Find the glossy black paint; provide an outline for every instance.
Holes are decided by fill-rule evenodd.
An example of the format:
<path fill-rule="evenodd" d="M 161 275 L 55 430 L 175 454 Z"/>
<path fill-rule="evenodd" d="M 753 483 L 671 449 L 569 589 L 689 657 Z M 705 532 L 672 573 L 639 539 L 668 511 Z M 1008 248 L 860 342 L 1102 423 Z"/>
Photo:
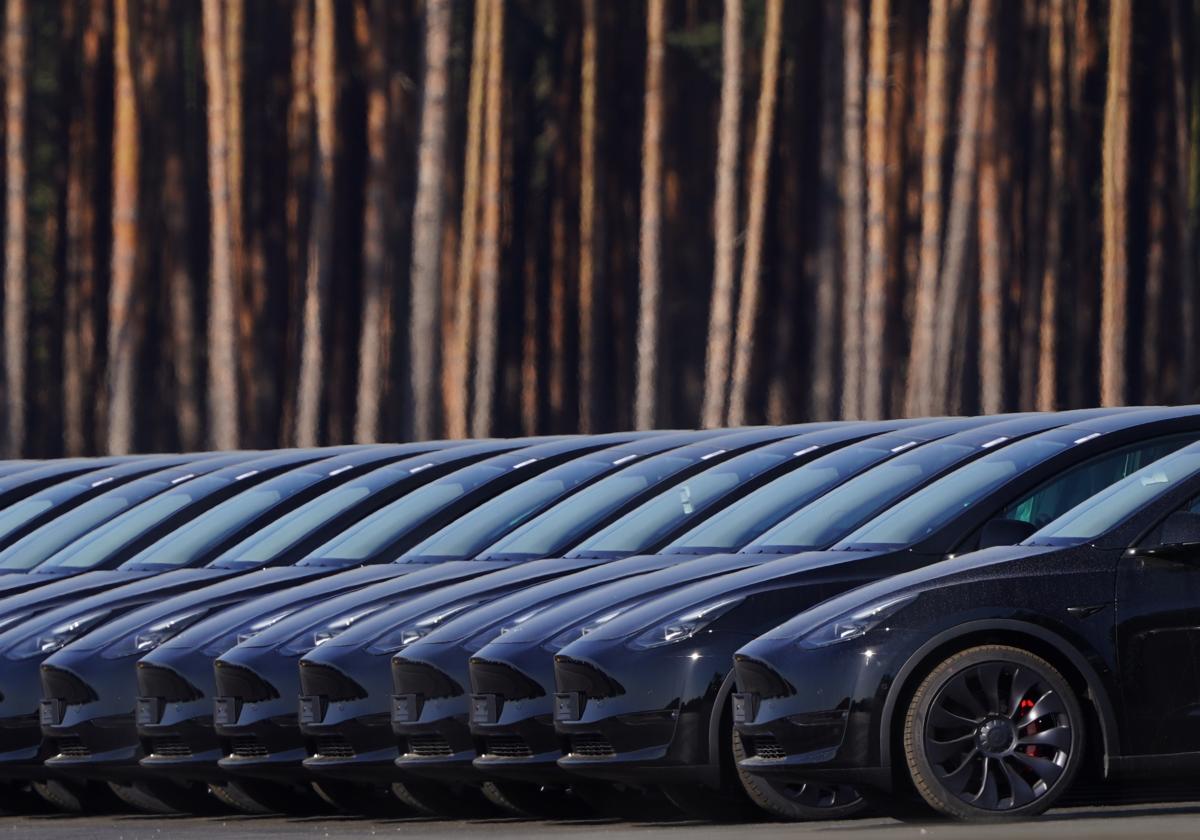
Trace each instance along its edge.
<path fill-rule="evenodd" d="M 558 765 L 573 773 L 609 780 L 640 779 L 648 784 L 698 780 L 718 787 L 723 774 L 720 766 L 721 720 L 734 686 L 729 663 L 734 650 L 799 610 L 876 579 L 939 562 L 952 553 L 973 550 L 981 527 L 1008 505 L 1068 468 L 1105 452 L 1157 436 L 1198 430 L 1196 410 L 1153 410 L 1097 418 L 1011 444 L 1010 449 L 1036 445 L 1037 438 L 1066 435 L 1073 443 L 1060 453 L 1011 478 L 973 506 L 961 511 L 919 542 L 891 551 L 837 550 L 796 555 L 685 588 L 642 605 L 590 635 L 562 649 L 555 657 L 557 691 L 578 693 L 582 701 L 579 719 L 555 721 L 565 752 Z M 631 644 L 654 626 L 703 605 L 730 599 L 739 599 L 695 636 L 677 644 L 633 652 Z M 836 704 L 819 712 L 836 710 Z"/>

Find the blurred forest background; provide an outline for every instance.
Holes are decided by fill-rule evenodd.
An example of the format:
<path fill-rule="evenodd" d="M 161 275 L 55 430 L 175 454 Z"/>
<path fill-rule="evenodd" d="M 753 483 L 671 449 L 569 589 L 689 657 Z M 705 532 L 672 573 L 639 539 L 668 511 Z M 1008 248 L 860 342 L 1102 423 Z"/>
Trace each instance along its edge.
<path fill-rule="evenodd" d="M 1197 390 L 1197 214 L 1200 180 L 1200 2 L 1186 0 L 4 0 L 3 392 L 0 437 L 8 453 L 34 455 L 662 427 L 1196 400 Z"/>

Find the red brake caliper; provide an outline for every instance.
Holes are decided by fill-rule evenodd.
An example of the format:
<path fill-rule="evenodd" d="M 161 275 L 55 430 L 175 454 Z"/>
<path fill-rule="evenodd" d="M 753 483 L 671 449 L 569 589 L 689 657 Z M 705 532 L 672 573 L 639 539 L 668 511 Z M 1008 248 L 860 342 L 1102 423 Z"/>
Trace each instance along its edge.
<path fill-rule="evenodd" d="M 1032 700 L 1027 698 L 1020 701 L 1018 705 L 1018 711 L 1023 713 L 1033 708 L 1036 703 Z M 1037 750 L 1036 745 L 1029 745 L 1024 748 L 1024 752 L 1030 756 L 1036 756 Z M 1037 723 L 1034 721 L 1026 727 L 1024 734 L 1033 734 L 1036 730 Z"/>

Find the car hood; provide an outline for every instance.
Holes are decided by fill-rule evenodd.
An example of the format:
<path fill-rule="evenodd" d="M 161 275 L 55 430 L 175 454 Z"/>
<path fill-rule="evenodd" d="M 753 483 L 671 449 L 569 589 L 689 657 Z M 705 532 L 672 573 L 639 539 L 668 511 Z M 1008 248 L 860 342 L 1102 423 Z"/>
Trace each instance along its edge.
<path fill-rule="evenodd" d="M 4 650 L 36 633 L 90 612 L 107 609 L 120 613 L 147 603 L 170 597 L 220 579 L 229 574 L 229 570 L 201 569 L 183 569 L 157 574 L 114 570 L 91 572 L 63 580 L 5 599 L 5 611 L 43 610 L 32 618 L 15 625 L 0 635 L 0 650 Z M 80 585 L 85 585 L 83 592 L 93 593 L 80 598 Z"/>
<path fill-rule="evenodd" d="M 1036 557 L 1042 566 L 1049 555 L 1075 550 L 1056 546 L 1039 546 L 1019 545 L 993 547 L 944 560 L 869 583 L 819 603 L 762 635 L 764 639 L 798 638 L 846 613 L 879 600 L 932 589 L 976 579 L 1028 573 L 1026 561 Z"/>
<path fill-rule="evenodd" d="M 317 567 L 301 567 L 289 566 L 240 571 L 231 569 L 200 569 L 187 571 L 220 572 L 221 576 L 206 580 L 198 579 L 195 584 L 184 591 L 167 593 L 117 618 L 111 620 L 66 646 L 75 651 L 100 649 L 144 628 L 147 624 L 189 611 L 206 608 L 211 609 L 243 602 L 247 599 L 310 579 L 325 571 Z"/>
<path fill-rule="evenodd" d="M 86 575 L 105 574 L 101 572 L 81 571 L 72 573 L 62 573 L 57 571 L 53 573 L 21 572 L 10 572 L 0 576 L 0 598 L 5 599 L 0 607 L 0 614 L 8 612 L 9 607 L 7 598 L 70 579 L 74 582 L 78 581 Z M 135 578 L 129 575 L 146 576 L 148 572 L 123 572 L 121 580 L 127 581 Z M 84 581 L 84 592 L 87 592 L 88 583 Z M 72 592 L 79 591 L 72 588 Z"/>

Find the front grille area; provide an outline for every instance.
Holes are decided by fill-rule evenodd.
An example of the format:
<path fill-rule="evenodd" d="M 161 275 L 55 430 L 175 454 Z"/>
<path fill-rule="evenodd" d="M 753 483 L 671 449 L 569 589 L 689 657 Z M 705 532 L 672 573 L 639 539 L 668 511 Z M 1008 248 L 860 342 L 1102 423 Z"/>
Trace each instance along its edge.
<path fill-rule="evenodd" d="M 758 735 L 754 736 L 742 736 L 743 745 L 748 756 L 766 760 L 782 760 L 787 757 L 787 753 L 774 737 L 769 735 Z"/>
<path fill-rule="evenodd" d="M 533 755 L 532 749 L 524 739 L 518 736 L 489 736 L 485 743 L 485 753 L 502 758 L 527 758 Z"/>
<path fill-rule="evenodd" d="M 624 687 L 591 664 L 563 656 L 555 656 L 555 671 L 557 690 L 561 692 L 581 692 L 586 698 L 599 699 L 619 696 L 625 693 Z"/>
<path fill-rule="evenodd" d="M 396 694 L 417 694 L 426 699 L 436 699 L 456 697 L 465 694 L 464 689 L 452 678 L 441 670 L 427 664 L 396 657 L 392 661 L 393 686 Z"/>
<path fill-rule="evenodd" d="M 407 738 L 407 746 L 402 750 L 403 754 L 412 755 L 423 758 L 442 757 L 452 756 L 453 751 L 448 741 L 442 736 L 435 734 L 427 735 L 412 735 Z"/>
<path fill-rule="evenodd" d="M 140 694 L 147 697 L 161 697 L 166 702 L 187 702 L 202 699 L 203 693 L 172 669 L 147 664 L 139 662 L 137 666 L 137 676 Z"/>
<path fill-rule="evenodd" d="M 473 692 L 481 694 L 494 694 L 506 699 L 515 700 L 535 699 L 545 696 L 545 691 L 540 685 L 518 670 L 506 664 L 484 659 L 471 658 L 470 663 L 470 677 Z"/>
<path fill-rule="evenodd" d="M 86 758 L 90 756 L 91 752 L 83 743 L 79 737 L 75 736 L 66 736 L 55 740 L 56 744 L 57 754 L 69 758 Z"/>
<path fill-rule="evenodd" d="M 180 737 L 176 735 L 159 736 L 148 739 L 148 752 L 153 755 L 169 758 L 186 758 L 192 755 L 191 747 Z"/>
<path fill-rule="evenodd" d="M 340 671 L 329 666 L 302 661 L 300 663 L 300 676 L 303 695 L 312 696 L 317 695 L 326 697 L 331 701 L 348 701 L 365 699 L 368 693 L 361 685 Z"/>
<path fill-rule="evenodd" d="M 51 666 L 43 665 L 41 669 L 41 678 L 43 689 L 43 697 L 62 699 L 67 705 L 80 705 L 95 701 L 98 697 L 93 689 L 79 678 L 70 672 Z"/>
<path fill-rule="evenodd" d="M 217 659 L 214 670 L 218 696 L 235 697 L 245 702 L 260 702 L 276 699 L 280 696 L 277 689 L 253 671 L 244 667 L 228 664 Z"/>
<path fill-rule="evenodd" d="M 269 754 L 268 749 L 254 736 L 235 736 L 231 741 L 229 752 L 234 758 L 266 758 Z"/>
<path fill-rule="evenodd" d="M 570 736 L 570 753 L 581 757 L 600 758 L 613 757 L 616 753 L 611 743 L 604 735 L 590 733 Z"/>
<path fill-rule="evenodd" d="M 343 735 L 321 735 L 316 738 L 315 756 L 320 757 L 347 759 L 355 757 L 356 753 L 352 745 Z"/>
<path fill-rule="evenodd" d="M 735 657 L 735 672 L 738 689 L 743 692 L 756 694 L 763 698 L 787 697 L 795 694 L 795 689 L 775 671 L 760 661 L 747 658 Z"/>

